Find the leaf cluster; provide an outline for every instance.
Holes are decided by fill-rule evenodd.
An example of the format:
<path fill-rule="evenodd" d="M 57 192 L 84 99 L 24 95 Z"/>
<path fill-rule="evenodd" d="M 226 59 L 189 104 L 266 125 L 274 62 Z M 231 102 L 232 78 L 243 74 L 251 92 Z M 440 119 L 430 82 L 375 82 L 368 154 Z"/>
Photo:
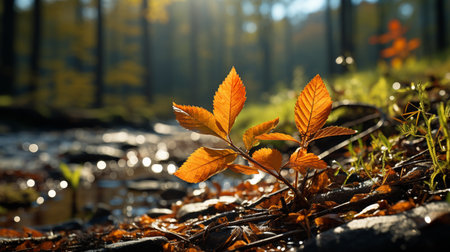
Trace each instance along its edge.
<path fill-rule="evenodd" d="M 242 174 L 255 174 L 260 171 L 270 174 L 291 188 L 298 196 L 297 183 L 292 185 L 281 174 L 281 168 L 291 168 L 305 176 L 308 170 L 326 168 L 327 164 L 316 155 L 307 151 L 309 143 L 317 139 L 333 136 L 354 134 L 354 130 L 337 126 L 323 127 L 331 111 L 332 101 L 323 81 L 319 75 L 315 76 L 304 89 L 299 96 L 295 105 L 295 124 L 301 138 L 298 139 L 290 135 L 273 131 L 279 122 L 278 118 L 261 123 L 246 130 L 242 137 L 244 148 L 240 148 L 234 144 L 230 137 L 230 133 L 236 118 L 241 111 L 246 100 L 246 91 L 242 81 L 233 67 L 228 75 L 215 93 L 213 104 L 214 109 L 212 113 L 201 107 L 173 104 L 173 109 L 177 120 L 182 127 L 203 134 L 216 136 L 228 144 L 228 149 L 214 149 L 202 147 L 193 152 L 183 165 L 175 172 L 176 176 L 188 182 L 197 183 L 205 180 L 216 174 L 228 169 Z M 295 142 L 299 146 L 295 152 L 291 154 L 289 160 L 283 164 L 283 155 L 279 150 L 272 148 L 260 148 L 251 154 L 250 150 L 256 146 L 260 140 L 278 140 Z M 237 164 L 233 163 L 239 155 L 248 161 L 248 165 Z"/>

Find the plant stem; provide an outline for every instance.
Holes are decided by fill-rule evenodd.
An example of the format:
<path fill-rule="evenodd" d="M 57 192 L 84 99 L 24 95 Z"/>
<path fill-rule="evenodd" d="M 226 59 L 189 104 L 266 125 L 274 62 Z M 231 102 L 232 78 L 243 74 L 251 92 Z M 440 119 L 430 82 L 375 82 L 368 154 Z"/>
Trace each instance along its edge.
<path fill-rule="evenodd" d="M 228 143 L 233 150 L 244 158 L 248 161 L 258 166 L 262 169 L 267 173 L 271 175 L 277 179 L 282 182 L 292 190 L 295 195 L 295 197 L 301 202 L 299 202 L 302 207 L 308 206 L 307 200 L 304 198 L 298 188 L 293 186 L 288 180 L 280 175 L 275 173 L 254 159 L 247 153 L 243 151 L 236 146 L 230 141 Z"/>

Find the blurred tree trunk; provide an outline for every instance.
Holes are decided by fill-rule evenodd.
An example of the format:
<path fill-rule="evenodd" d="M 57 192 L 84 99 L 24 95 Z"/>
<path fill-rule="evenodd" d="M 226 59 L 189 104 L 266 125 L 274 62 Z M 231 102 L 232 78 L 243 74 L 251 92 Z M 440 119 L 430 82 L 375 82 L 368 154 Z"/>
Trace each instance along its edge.
<path fill-rule="evenodd" d="M 76 24 L 78 28 L 82 29 L 83 25 L 83 1 L 81 0 L 76 0 L 76 8 L 75 10 Z M 82 60 L 78 54 L 77 56 L 75 52 L 74 59 L 74 63 L 75 67 L 79 72 L 83 72 L 83 64 Z M 81 39 L 82 33 L 81 31 L 77 31 L 76 43 L 80 46 L 81 46 Z"/>
<path fill-rule="evenodd" d="M 41 37 L 42 32 L 41 29 L 41 21 L 42 19 L 41 14 L 42 8 L 42 4 L 41 0 L 34 0 L 33 10 L 32 25 L 32 34 L 31 49 L 30 68 L 31 72 L 30 77 L 29 92 L 31 99 L 30 104 L 37 104 L 37 96 L 40 74 L 40 59 Z"/>
<path fill-rule="evenodd" d="M 286 67 L 285 65 L 286 84 L 290 87 L 293 79 L 294 60 L 293 55 L 294 55 L 293 50 L 294 52 L 293 39 L 293 30 L 292 25 L 288 17 L 287 19 L 287 16 L 284 20 L 285 26 L 285 61 Z"/>
<path fill-rule="evenodd" d="M 262 54 L 262 74 L 263 92 L 268 92 L 273 84 L 272 74 L 271 67 L 272 60 L 271 53 L 271 39 L 273 35 L 272 28 L 272 23 L 271 14 L 270 10 L 272 9 L 272 0 L 268 0 L 266 1 L 262 1 L 261 4 L 266 4 L 269 11 L 267 13 L 263 13 L 259 12 L 259 29 L 258 33 L 259 37 L 259 43 Z"/>
<path fill-rule="evenodd" d="M 430 41 L 432 40 L 432 37 L 430 33 L 430 14 L 429 16 L 430 11 L 429 0 L 421 0 L 420 3 L 420 13 L 422 33 L 422 38 L 421 40 L 424 54 L 428 54 L 432 53 L 431 49 L 431 45 Z"/>
<path fill-rule="evenodd" d="M 174 59 L 174 52 L 173 54 L 174 48 L 174 35 L 176 31 L 176 27 L 173 13 L 173 9 L 172 4 L 166 8 L 169 14 L 169 19 L 167 25 L 167 29 L 165 29 L 166 35 L 166 42 L 164 43 L 165 47 L 166 54 L 165 63 L 165 77 L 167 81 L 166 88 L 171 96 L 174 92 L 174 86 L 175 82 L 174 75 L 175 74 L 174 67 L 176 63 Z"/>
<path fill-rule="evenodd" d="M 325 15 L 325 24 L 326 32 L 325 37 L 326 35 L 327 56 L 326 63 L 327 61 L 327 67 L 328 73 L 330 76 L 335 73 L 334 72 L 335 57 L 333 49 L 333 43 L 334 45 L 333 37 L 332 20 L 331 11 L 330 0 L 326 0 Z"/>
<path fill-rule="evenodd" d="M 198 30 L 199 22 L 198 18 L 199 18 L 197 10 L 198 10 L 197 5 L 197 0 L 189 1 L 190 23 L 190 33 L 189 37 L 190 53 L 189 61 L 190 67 L 189 74 L 190 78 L 189 85 L 188 89 L 190 94 L 190 99 L 196 99 L 199 95 L 199 80 L 198 76 L 199 72 L 198 62 L 199 64 L 198 55 Z"/>
<path fill-rule="evenodd" d="M 226 23 L 225 11 L 222 11 L 226 8 L 223 0 L 216 1 L 216 5 L 218 16 L 216 17 L 210 17 L 211 19 L 216 20 L 215 25 L 212 26 L 211 29 L 215 38 L 214 49 L 213 56 L 214 54 L 214 62 L 215 68 L 213 72 L 214 73 L 213 78 L 214 80 L 218 79 L 222 79 L 229 69 L 226 69 L 225 64 L 225 21 Z"/>
<path fill-rule="evenodd" d="M 438 51 L 443 51 L 446 47 L 446 34 L 445 15 L 445 5 L 444 0 L 436 0 L 435 5 L 436 19 L 437 47 Z"/>
<path fill-rule="evenodd" d="M 352 9 L 352 4 L 351 0 L 341 0 L 340 3 L 340 9 L 341 7 L 340 14 L 341 36 L 341 55 L 345 57 L 351 56 L 353 57 L 353 41 L 352 20 L 353 22 L 352 14 L 353 16 Z M 348 70 L 347 66 L 344 64 L 344 71 Z"/>
<path fill-rule="evenodd" d="M 380 36 L 385 33 L 387 28 L 386 15 L 386 0 L 378 0 L 377 9 L 378 19 L 377 36 Z M 381 59 L 381 52 L 385 47 L 385 45 L 381 43 L 376 43 L 377 53 L 378 57 L 377 61 Z"/>
<path fill-rule="evenodd" d="M 8 95 L 12 95 L 14 93 L 15 71 L 15 61 L 14 48 L 15 28 L 16 15 L 14 7 L 15 5 L 15 0 L 8 0 L 3 2 L 2 25 L 2 39 L 0 55 L 0 95 L 4 94 Z"/>
<path fill-rule="evenodd" d="M 241 53 L 242 37 L 243 13 L 242 12 L 242 4 L 240 0 L 235 0 L 234 3 L 235 14 L 234 21 L 234 27 L 233 32 L 234 30 L 233 39 L 232 58 L 232 62 L 231 64 L 236 67 L 239 72 L 239 67 L 243 67 L 240 58 L 242 57 Z"/>
<path fill-rule="evenodd" d="M 144 70 L 144 93 L 146 97 L 148 102 L 153 102 L 153 94 L 152 71 L 151 53 L 150 34 L 150 26 L 149 21 L 147 18 L 146 13 L 148 13 L 149 3 L 150 0 L 142 0 L 142 7 L 141 24 L 143 32 L 142 43 L 143 56 Z"/>
<path fill-rule="evenodd" d="M 103 76 L 104 67 L 103 54 L 103 23 L 102 21 L 103 17 L 102 0 L 97 0 L 97 30 L 96 28 L 97 42 L 96 51 L 97 53 L 96 58 L 97 56 L 96 73 L 96 80 L 95 103 L 94 105 L 97 109 L 103 106 L 104 81 Z"/>

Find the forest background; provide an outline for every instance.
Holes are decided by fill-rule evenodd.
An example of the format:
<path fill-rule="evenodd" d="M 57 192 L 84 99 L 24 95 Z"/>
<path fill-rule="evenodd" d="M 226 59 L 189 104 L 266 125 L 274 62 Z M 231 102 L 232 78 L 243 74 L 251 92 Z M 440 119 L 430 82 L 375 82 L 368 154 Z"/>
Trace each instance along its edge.
<path fill-rule="evenodd" d="M 120 118 L 126 121 L 172 119 L 171 106 L 173 100 L 183 104 L 195 104 L 208 107 L 209 98 L 233 65 L 242 76 L 250 103 L 267 102 L 272 94 L 285 90 L 295 90 L 290 96 L 295 97 L 309 80 L 319 72 L 333 91 L 332 78 L 343 73 L 390 67 L 390 59 L 383 59 L 381 52 L 391 45 L 380 43 L 370 43 L 372 37 L 387 33 L 390 22 L 395 19 L 402 24 L 404 38 L 420 40 L 420 47 L 408 54 L 408 60 L 413 61 L 435 57 L 445 58 L 448 53 L 450 20 L 444 13 L 450 13 L 450 2 L 442 0 L 238 0 L 7 0 L 0 3 L 0 108 L 18 107 L 33 109 L 46 116 L 55 110 L 74 115 L 97 118 Z"/>

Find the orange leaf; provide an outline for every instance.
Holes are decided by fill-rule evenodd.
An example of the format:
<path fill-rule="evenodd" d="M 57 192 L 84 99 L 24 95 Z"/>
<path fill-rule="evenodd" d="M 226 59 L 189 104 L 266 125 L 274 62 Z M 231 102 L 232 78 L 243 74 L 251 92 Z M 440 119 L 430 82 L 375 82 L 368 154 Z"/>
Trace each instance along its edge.
<path fill-rule="evenodd" d="M 228 164 L 234 161 L 237 156 L 237 154 L 231 150 L 226 149 L 218 150 L 202 147 L 193 152 L 187 160 L 174 174 L 181 179 L 191 183 L 196 183 L 204 181 L 210 177 L 226 169 Z"/>
<path fill-rule="evenodd" d="M 290 167 L 298 171 L 305 176 L 306 172 L 307 167 L 308 168 L 319 169 L 323 169 L 327 167 L 327 164 L 317 156 L 312 153 L 307 153 L 305 149 L 300 149 L 295 152 L 290 156 L 289 167 Z"/>
<path fill-rule="evenodd" d="M 300 142 L 291 136 L 286 134 L 280 133 L 269 133 L 267 134 L 262 134 L 258 136 L 256 136 L 256 139 L 261 140 L 280 140 L 289 141 L 293 141 L 299 144 L 300 144 Z"/>
<path fill-rule="evenodd" d="M 322 172 L 322 173 L 314 177 L 314 179 L 309 189 L 309 193 L 313 194 L 319 192 L 325 188 L 330 184 L 330 181 L 328 176 L 326 172 Z"/>
<path fill-rule="evenodd" d="M 216 136 L 225 139 L 227 134 L 218 128 L 214 115 L 204 108 L 193 106 L 178 105 L 173 102 L 173 109 L 177 120 L 181 126 L 187 129 L 203 134 L 207 134 Z"/>
<path fill-rule="evenodd" d="M 269 132 L 273 129 L 275 128 L 279 121 L 279 118 L 276 118 L 276 119 L 259 124 L 246 130 L 243 136 L 243 141 L 245 146 L 247 150 L 250 150 L 254 145 L 258 143 L 257 139 L 254 138 L 258 136 Z"/>
<path fill-rule="evenodd" d="M 254 174 L 258 174 L 258 170 L 257 168 L 244 165 L 235 164 L 231 164 L 227 166 L 229 167 L 228 168 L 235 172 L 240 173 L 242 173 L 248 175 Z"/>
<path fill-rule="evenodd" d="M 219 87 L 215 94 L 213 103 L 214 109 L 213 113 L 217 121 L 225 132 L 227 134 L 229 134 L 237 116 L 243 108 L 246 98 L 246 93 L 245 88 L 239 76 L 236 72 L 235 68 L 233 67 L 227 77 Z"/>
<path fill-rule="evenodd" d="M 261 148 L 253 153 L 252 157 L 259 163 L 265 167 L 269 169 L 275 170 L 279 172 L 281 167 L 282 159 L 282 155 L 278 150 L 269 148 Z M 255 165 L 256 167 L 256 164 L 252 164 Z"/>
<path fill-rule="evenodd" d="M 308 84 L 301 93 L 298 98 L 295 107 L 295 122 L 298 129 L 302 137 L 311 135 L 317 132 L 325 123 L 331 111 L 332 102 L 329 94 L 324 83 L 319 75 L 316 75 Z"/>
<path fill-rule="evenodd" d="M 356 132 L 355 130 L 343 127 L 335 126 L 331 126 L 321 129 L 319 129 L 314 136 L 310 141 L 312 141 L 318 139 L 332 136 L 345 135 L 355 134 Z"/>

